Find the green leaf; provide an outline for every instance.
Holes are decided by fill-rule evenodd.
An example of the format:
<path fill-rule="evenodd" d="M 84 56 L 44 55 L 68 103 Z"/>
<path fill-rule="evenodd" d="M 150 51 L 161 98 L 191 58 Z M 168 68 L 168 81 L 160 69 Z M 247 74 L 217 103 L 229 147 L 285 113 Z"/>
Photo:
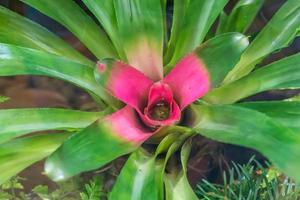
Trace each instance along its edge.
<path fill-rule="evenodd" d="M 157 157 L 160 154 L 167 152 L 168 152 L 168 150 L 172 144 L 176 143 L 176 139 L 177 141 L 180 136 L 182 134 L 177 132 L 174 132 L 170 133 L 163 138 L 159 144 L 156 149 L 155 154 Z"/>
<path fill-rule="evenodd" d="M 160 174 L 163 168 L 163 164 L 162 160 L 156 160 L 155 156 L 151 155 L 141 148 L 140 149 L 131 154 L 125 165 L 122 170 L 114 186 L 112 191 L 109 196 L 109 200 L 142 200 L 164 200 L 159 195 L 159 186 L 163 186 L 158 182 L 162 181 L 156 177 Z"/>
<path fill-rule="evenodd" d="M 201 60 L 204 64 L 209 73 L 211 83 L 213 87 L 217 87 L 223 80 L 227 74 L 235 65 L 239 61 L 240 57 L 244 50 L 249 44 L 247 37 L 239 33 L 228 33 L 219 35 L 207 41 L 198 47 L 194 52 Z M 171 70 L 173 66 L 165 68 L 167 74 Z M 227 59 L 220 59 L 225 58 Z"/>
<path fill-rule="evenodd" d="M 167 19 L 168 21 L 167 16 L 167 0 L 160 0 L 161 2 L 161 6 L 163 18 L 163 31 L 164 35 L 163 46 L 167 45 L 167 44 L 169 37 L 168 30 Z M 165 50 L 164 48 L 163 50 Z"/>
<path fill-rule="evenodd" d="M 182 29 L 181 28 L 183 24 L 183 22 L 184 16 L 190 0 L 174 0 L 173 5 L 173 15 L 172 22 L 171 33 L 166 52 L 164 56 L 164 64 L 168 64 L 172 57 L 176 46 L 176 42 L 180 33 Z"/>
<path fill-rule="evenodd" d="M 0 173 L 0 184 L 5 182 L 27 167 L 36 162 L 46 157 L 54 151 L 70 134 L 68 133 L 61 133 L 57 134 L 51 133 L 53 134 L 47 134 L 16 139 L 12 141 L 0 145 L 0 169 L 2 173 Z"/>
<path fill-rule="evenodd" d="M 0 103 L 3 103 L 9 100 L 10 98 L 5 96 L 1 96 L 0 94 Z"/>
<path fill-rule="evenodd" d="M 176 172 L 171 172 L 170 174 L 166 174 L 165 177 L 166 196 L 166 200 L 180 200 L 184 199 L 193 200 L 198 200 L 197 196 L 196 195 L 190 185 L 187 178 L 187 163 L 188 159 L 191 149 L 191 139 L 184 144 L 181 150 L 181 154 L 180 159 L 181 157 L 182 170 L 180 173 L 176 174 Z"/>
<path fill-rule="evenodd" d="M 25 180 L 25 179 L 18 176 L 15 176 L 13 177 L 6 182 L 2 184 L 1 183 L 0 189 L 1 187 L 0 191 L 3 190 L 16 189 L 20 189 L 20 190 L 24 189 L 24 187 L 20 182 L 20 181 Z"/>
<path fill-rule="evenodd" d="M 125 199 L 136 200 L 144 199 L 155 200 L 153 199 L 164 200 L 163 177 L 165 169 L 167 162 L 170 157 L 180 146 L 188 135 L 181 136 L 181 133 L 177 132 L 173 132 L 165 137 L 158 146 L 154 155 L 148 153 L 141 148 L 132 154 L 129 158 L 121 172 L 120 176 L 119 176 L 110 196 L 110 200 L 121 200 Z M 159 159 L 158 156 L 164 152 L 167 151 L 166 159 Z M 175 128 L 174 131 L 178 129 Z"/>
<path fill-rule="evenodd" d="M 149 76 L 158 70 L 160 76 L 154 76 L 149 78 L 160 80 L 162 77 L 162 66 L 163 44 L 164 35 L 163 31 L 164 25 L 163 18 L 163 14 L 161 6 L 161 0 L 115 0 L 114 4 L 118 25 L 118 29 L 121 42 L 122 41 L 125 53 L 129 64 L 139 69 Z"/>
<path fill-rule="evenodd" d="M 126 60 L 126 56 L 124 54 L 123 47 L 122 47 L 120 38 L 118 33 L 119 31 L 117 25 L 117 21 L 115 12 L 114 8 L 114 4 L 113 0 L 104 0 L 106 1 L 100 0 L 82 0 L 84 3 L 94 15 L 101 24 L 111 39 L 117 50 L 120 58 L 123 60 Z"/>
<path fill-rule="evenodd" d="M 267 115 L 275 120 L 279 123 L 291 129 L 296 133 L 300 133 L 300 102 L 294 101 L 295 102 L 287 101 L 261 101 L 257 102 L 248 102 L 236 104 L 235 105 L 243 107 L 261 112 Z"/>
<path fill-rule="evenodd" d="M 55 181 L 63 180 L 71 177 L 82 172 L 96 169 L 103 166 L 109 162 L 115 159 L 120 156 L 131 152 L 137 148 L 137 146 L 126 141 L 116 135 L 111 128 L 109 124 L 101 123 L 101 119 L 90 125 L 90 126 L 74 135 L 66 141 L 47 159 L 45 166 L 45 171 L 48 176 Z"/>
<path fill-rule="evenodd" d="M 93 68 L 87 66 L 56 55 L 32 49 L 15 46 L 14 45 L 2 44 L 0 42 L 0 76 L 30 75 L 42 75 L 60 79 L 67 81 L 76 85 L 100 97 L 104 100 L 109 104 L 113 105 L 113 102 L 117 102 L 95 81 L 93 73 Z"/>
<path fill-rule="evenodd" d="M 207 33 L 209 29 L 228 1 L 229 0 L 201 0 L 203 1 L 195 0 L 189 0 L 188 5 L 184 3 L 181 5 L 179 4 L 178 6 L 184 6 L 179 12 L 183 12 L 184 16 L 179 16 L 183 18 L 181 22 L 175 22 L 179 24 L 177 29 L 174 30 L 175 37 L 173 42 L 176 43 L 175 46 L 174 51 L 170 52 L 173 56 L 166 66 L 173 66 L 181 58 L 186 54 L 194 49 L 201 44 Z M 181 32 L 177 34 L 175 30 L 179 31 Z M 170 43 L 169 46 L 173 46 Z M 176 38 L 176 34 L 178 35 Z"/>
<path fill-rule="evenodd" d="M 5 8 L 0 6 L 0 43 L 7 43 L 19 46 L 27 47 L 45 51 L 51 53 L 59 55 L 90 65 L 92 64 L 91 61 L 82 55 L 61 39 L 40 25 Z"/>
<path fill-rule="evenodd" d="M 254 69 L 255 65 L 259 63 L 264 58 L 276 50 L 286 47 L 296 36 L 299 30 L 300 26 L 300 0 L 289 0 L 283 5 L 259 34 L 255 38 L 243 54 L 240 61 L 235 67 L 228 75 L 224 81 L 224 84 L 227 84 L 242 77 L 246 75 Z"/>
<path fill-rule="evenodd" d="M 219 31 L 219 33 L 232 32 L 236 32 L 245 33 L 248 29 L 249 27 L 252 23 L 258 12 L 261 8 L 264 2 L 264 0 L 240 0 L 235 6 L 231 12 L 226 20 L 225 24 Z"/>
<path fill-rule="evenodd" d="M 215 89 L 208 93 L 203 99 L 209 102 L 216 104 L 227 104 L 232 103 L 249 96 L 257 93 L 269 90 L 276 89 L 293 89 L 300 88 L 300 53 L 287 57 L 271 64 L 261 68 L 238 80 L 229 84 L 223 86 Z"/>
<path fill-rule="evenodd" d="M 300 181 L 300 174 L 299 170 L 300 166 L 300 160 L 298 159 L 300 155 L 300 135 L 274 121 L 266 115 L 256 111 L 235 106 L 224 105 L 222 106 L 215 106 L 193 105 L 190 111 L 194 117 L 193 122 L 190 126 L 198 133 L 209 138 L 222 142 L 233 144 L 255 149 L 265 156 L 277 167 L 291 177 L 297 179 L 295 180 Z"/>
<path fill-rule="evenodd" d="M 228 18 L 228 16 L 223 10 L 220 14 L 217 28 L 216 33 L 216 35 L 218 35 L 225 32 L 223 30 L 225 29 L 227 20 Z"/>
<path fill-rule="evenodd" d="M 105 112 L 87 112 L 71 110 L 63 109 L 43 108 L 39 109 L 33 108 L 35 109 L 16 109 L 0 110 L 0 143 L 5 142 L 13 138 L 32 132 L 47 130 L 72 130 L 81 129 L 91 124 L 105 114 Z"/>
<path fill-rule="evenodd" d="M 90 51 L 99 59 L 107 57 L 111 57 L 116 58 L 117 54 L 115 49 L 109 39 L 106 35 L 101 29 L 73 0 L 56 1 L 40 0 L 20 0 L 23 2 L 31 6 L 65 26 L 68 29 L 84 44 L 85 44 Z"/>
<path fill-rule="evenodd" d="M 213 87 L 217 87 L 223 80 L 227 74 L 235 65 L 239 60 L 240 56 L 247 47 L 249 43 L 247 37 L 241 34 L 237 33 L 227 33 L 215 37 L 202 44 L 200 47 L 195 50 L 195 52 L 199 58 L 203 61 L 206 67 L 210 74 L 210 80 Z M 220 59 L 225 58 L 227 59 Z"/>

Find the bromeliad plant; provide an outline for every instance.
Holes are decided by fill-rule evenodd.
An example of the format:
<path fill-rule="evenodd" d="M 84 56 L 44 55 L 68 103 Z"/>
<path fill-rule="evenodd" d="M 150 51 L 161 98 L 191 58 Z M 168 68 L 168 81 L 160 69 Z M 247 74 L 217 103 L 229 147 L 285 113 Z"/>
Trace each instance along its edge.
<path fill-rule="evenodd" d="M 101 24 L 103 30 L 72 0 L 55 1 L 43 0 L 21 0 L 65 26 L 94 54 L 97 59 L 89 60 L 72 48 L 62 40 L 36 23 L 21 16 L 3 7 L 0 8 L 0 76 L 31 75 L 43 75 L 65 80 L 87 91 L 101 107 L 106 109 L 101 112 L 88 112 L 53 108 L 33 109 L 9 109 L 0 111 L 0 184 L 31 164 L 46 157 L 45 170 L 46 174 L 55 181 L 63 180 L 83 172 L 99 168 L 122 155 L 132 153 L 122 170 L 109 197 L 113 200 L 122 199 L 197 199 L 187 181 L 187 162 L 192 142 L 192 136 L 199 134 L 218 141 L 254 148 L 262 153 L 280 169 L 297 180 L 300 181 L 300 122 L 300 101 L 280 101 L 235 103 L 240 100 L 256 93 L 273 89 L 300 88 L 300 53 L 293 55 L 256 70 L 255 66 L 271 53 L 288 45 L 299 34 L 300 20 L 300 2 L 296 0 L 289 0 L 281 7 L 266 26 L 258 34 L 249 45 L 247 37 L 243 35 L 247 30 L 263 3 L 263 0 L 240 0 L 228 15 L 222 11 L 229 0 L 174 0 L 171 34 L 167 31 L 166 0 L 81 0 Z M 182 145 L 180 159 L 182 164 L 178 169 L 173 166 L 166 171 L 168 160 Z M 145 150 L 140 146 L 144 143 L 158 144 L 154 151 Z M 213 34 L 207 34 L 217 17 L 219 21 L 217 32 Z M 56 130 L 61 132 L 26 136 L 29 132 Z"/>

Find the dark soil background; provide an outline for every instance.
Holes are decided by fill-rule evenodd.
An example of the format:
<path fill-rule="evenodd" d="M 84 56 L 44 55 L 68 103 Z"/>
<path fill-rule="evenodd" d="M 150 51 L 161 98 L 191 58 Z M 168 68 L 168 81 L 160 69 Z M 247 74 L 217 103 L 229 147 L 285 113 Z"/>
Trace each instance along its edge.
<path fill-rule="evenodd" d="M 89 95 L 77 88 L 65 82 L 46 77 L 30 76 L 19 76 L 15 77 L 0 77 L 0 95 L 11 97 L 7 103 L 0 104 L 0 109 L 11 108 L 46 107 L 52 107 L 69 108 L 85 110 L 96 110 L 97 106 L 93 102 Z M 221 180 L 223 170 L 229 166 L 231 161 L 239 163 L 245 163 L 255 154 L 257 159 L 261 161 L 265 160 L 262 156 L 253 150 L 231 145 L 218 143 L 198 136 L 195 141 L 194 147 L 189 164 L 189 175 L 191 184 L 194 185 L 203 178 L 213 182 L 217 182 Z M 0 5 L 7 7 L 39 23 L 47 28 L 61 37 L 82 53 L 93 59 L 95 59 L 85 46 L 80 43 L 72 34 L 63 27 L 37 11 L 16 0 L 0 0 Z M 41 173 L 43 170 L 43 162 L 39 162 L 23 171 L 19 176 L 27 178 L 24 183 L 26 187 L 25 190 L 29 192 L 36 184 L 44 184 L 53 189 L 57 186 Z M 248 33 L 256 33 L 264 26 L 282 4 L 285 0 L 271 0 L 266 2 Z M 283 91 L 273 91 L 262 93 L 251 97 L 246 100 L 260 100 L 283 99 L 292 96 L 300 92 L 293 90 L 287 90 Z M 298 37 L 289 48 L 284 49 L 264 61 L 264 64 L 271 62 L 300 51 L 300 39 Z M 102 170 L 108 173 L 107 177 L 113 177 L 108 179 L 108 184 L 112 184 L 113 180 L 119 169 L 126 159 L 122 158 Z M 226 9 L 228 11 L 232 8 L 236 0 L 231 0 Z M 168 9 L 170 20 L 172 15 L 172 6 L 170 0 Z M 85 6 L 79 1 L 77 2 L 88 12 Z M 84 176 L 88 177 L 95 172 L 84 174 Z"/>

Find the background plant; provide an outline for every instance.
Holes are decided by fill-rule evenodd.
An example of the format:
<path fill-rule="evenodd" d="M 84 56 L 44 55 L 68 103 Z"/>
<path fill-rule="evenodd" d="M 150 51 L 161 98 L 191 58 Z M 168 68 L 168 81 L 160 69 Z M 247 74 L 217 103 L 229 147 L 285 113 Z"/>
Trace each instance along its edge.
<path fill-rule="evenodd" d="M 232 163 L 232 168 L 224 172 L 223 176 L 225 181 L 221 184 L 213 184 L 205 180 L 203 180 L 198 184 L 196 189 L 196 193 L 200 199 L 218 200 L 219 199 L 235 199 L 242 200 L 246 199 L 277 200 L 295 200 L 299 199 L 300 195 L 299 185 L 284 175 L 276 169 L 267 164 L 267 166 L 263 166 L 255 160 L 251 159 L 247 164 L 243 165 Z"/>
<path fill-rule="evenodd" d="M 119 199 L 124 196 L 129 199 L 162 199 L 165 186 L 167 199 L 185 198 L 190 199 L 198 199 L 187 182 L 186 165 L 192 143 L 191 135 L 200 134 L 218 141 L 254 148 L 270 159 L 273 164 L 295 179 L 299 181 L 299 140 L 299 101 L 250 102 L 236 103 L 240 100 L 257 93 L 274 89 L 292 89 L 299 88 L 299 53 L 270 64 L 259 69 L 254 69 L 262 60 L 273 52 L 287 46 L 299 34 L 300 14 L 300 3 L 296 0 L 289 0 L 280 8 L 263 30 L 259 32 L 249 45 L 240 33 L 225 33 L 229 31 L 245 33 L 264 1 L 240 1 L 230 13 L 225 15 L 222 11 L 228 1 L 224 0 L 212 1 L 199 1 L 195 0 L 185 1 L 174 0 L 173 5 L 174 9 L 171 34 L 168 35 L 166 19 L 166 1 L 152 0 L 138 1 L 134 0 L 126 1 L 83 1 L 103 27 L 106 33 L 72 0 L 57 1 L 23 0 L 23 2 L 37 9 L 63 25 L 73 33 L 94 54 L 95 59 L 90 60 L 79 53 L 59 38 L 39 25 L 3 7 L 0 10 L 0 76 L 31 75 L 41 75 L 62 79 L 82 88 L 91 95 L 103 111 L 99 112 L 88 112 L 53 108 L 37 109 L 12 109 L 0 111 L 0 171 L 6 172 L 0 174 L 0 183 L 4 183 L 8 179 L 36 161 L 48 157 L 46 171 L 53 180 L 62 180 L 82 172 L 99 168 L 119 156 L 133 152 L 126 163 L 111 193 L 113 199 Z M 120 59 L 130 64 L 138 62 L 148 63 L 140 53 L 140 43 L 136 42 L 142 35 L 151 52 L 155 52 L 164 64 L 165 74 L 172 69 L 179 59 L 196 48 L 197 55 L 204 63 L 210 74 L 214 86 L 208 94 L 185 110 L 185 120 L 177 125 L 165 128 L 151 138 L 153 143 L 159 143 L 158 148 L 145 150 L 134 144 L 121 142 L 104 130 L 101 124 L 103 117 L 123 106 L 111 96 L 97 80 L 99 74 L 93 72 L 96 61 L 105 58 Z M 179 165 L 175 167 L 167 164 L 177 150 L 181 152 Z M 220 16 L 217 32 L 207 33 L 218 16 Z M 57 133 L 26 135 L 31 132 L 57 130 Z M 134 187 L 142 180 L 141 188 Z"/>

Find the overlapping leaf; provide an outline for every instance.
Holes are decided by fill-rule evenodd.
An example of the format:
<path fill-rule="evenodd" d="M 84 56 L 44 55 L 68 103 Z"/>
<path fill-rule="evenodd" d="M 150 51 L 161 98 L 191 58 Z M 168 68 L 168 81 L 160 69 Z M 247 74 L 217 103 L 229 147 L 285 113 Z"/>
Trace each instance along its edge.
<path fill-rule="evenodd" d="M 103 115 L 105 113 L 97 112 L 85 112 L 72 110 L 62 109 L 44 108 L 39 109 L 16 109 L 0 110 L 0 143 L 6 142 L 6 141 L 19 136 L 32 132 L 47 130 L 72 130 L 81 129 L 91 124 Z"/>
<path fill-rule="evenodd" d="M 204 38 L 210 27 L 213 23 L 228 1 L 229 0 L 201 0 L 203 1 L 195 0 L 183 1 L 175 2 L 175 6 L 179 9 L 174 10 L 181 13 L 175 13 L 176 18 L 174 19 L 176 20 L 173 25 L 175 25 L 172 30 L 173 38 L 170 42 L 168 51 L 172 51 L 167 53 L 173 55 L 170 60 L 166 60 L 166 66 L 173 66 L 180 58 L 194 49 L 201 44 Z M 183 18 L 182 20 L 178 19 L 179 17 Z M 171 43 L 176 43 L 175 46 Z"/>
<path fill-rule="evenodd" d="M 85 63 L 88 65 L 92 63 L 86 58 L 61 39 L 40 25 L 5 8 L 0 6 L 0 42 L 5 43 L 26 47 L 37 49 L 67 57 L 80 62 Z"/>
<path fill-rule="evenodd" d="M 71 135 L 68 133 L 61 133 L 57 134 L 50 134 L 27 137 L 28 138 L 21 138 L 8 142 L 9 143 L 0 144 L 0 171 L 1 169 L 0 178 L 0 184 L 4 183 L 10 178 L 32 164 L 46 157 L 54 151 L 66 138 Z"/>
<path fill-rule="evenodd" d="M 85 4 L 94 15 L 101 24 L 112 41 L 115 46 L 117 51 L 119 55 L 119 59 L 126 60 L 120 38 L 118 34 L 118 30 L 116 17 L 115 13 L 113 0 L 104 0 L 106 1 L 100 0 L 82 0 Z"/>
<path fill-rule="evenodd" d="M 218 33 L 232 32 L 236 32 L 245 33 L 249 27 L 252 23 L 255 17 L 262 6 L 264 2 L 264 0 L 240 0 L 235 6 L 232 10 L 228 16 L 223 15 L 221 18 L 221 26 L 218 27 Z"/>
<path fill-rule="evenodd" d="M 288 175 L 294 177 L 298 182 L 300 179 L 300 172 L 299 174 L 300 163 L 299 159 L 300 153 L 300 138 L 299 134 L 294 132 L 290 129 L 283 126 L 266 115 L 256 111 L 235 106 L 227 106 L 229 105 L 219 106 L 193 105 L 191 108 L 194 118 L 191 125 L 196 132 L 209 138 L 222 142 L 244 146 L 250 148 L 256 149 L 264 155 L 276 166 Z"/>
<path fill-rule="evenodd" d="M 109 162 L 113 160 L 122 155 L 124 155 L 133 151 L 138 147 L 128 141 L 124 141 L 123 138 L 119 138 L 108 126 L 103 124 L 101 120 L 98 120 L 90 126 L 74 135 L 62 144 L 47 160 L 45 166 L 45 172 L 52 180 L 57 181 L 66 179 L 85 171 L 93 170 L 103 166 Z"/>
<path fill-rule="evenodd" d="M 296 133 L 300 133 L 300 102 L 298 101 L 260 101 L 258 102 L 248 102 L 236 104 L 237 106 L 241 106 L 250 109 L 258 111 L 263 113 L 267 115 L 279 123 L 291 129 Z"/>
<path fill-rule="evenodd" d="M 248 45 L 248 41 L 246 36 L 238 33 L 227 33 L 215 37 L 207 41 L 194 50 L 192 53 L 196 55 L 203 63 L 209 74 L 212 87 L 217 87 L 223 80 L 227 74 L 235 65 L 239 60 L 240 56 Z M 173 66 L 171 67 L 165 67 L 166 74 Z M 215 59 L 217 58 L 227 58 L 225 59 Z"/>
<path fill-rule="evenodd" d="M 118 30 L 129 64 L 143 72 L 154 80 L 158 80 L 162 78 L 162 66 L 163 44 L 164 33 L 163 32 L 164 25 L 163 18 L 163 12 L 161 6 L 161 0 L 115 0 L 114 3 L 115 11 L 118 24 Z"/>
<path fill-rule="evenodd" d="M 91 67 L 69 60 L 69 59 L 52 54 L 32 49 L 20 47 L 12 45 L 4 44 L 0 44 L 0 76 L 28 75 L 41 75 L 48 76 L 56 78 L 61 79 L 74 84 L 100 97 L 108 103 L 113 103 L 114 101 L 94 79 L 93 70 Z"/>
<path fill-rule="evenodd" d="M 235 67 L 228 75 L 224 81 L 224 85 L 225 84 L 232 82 L 246 75 L 254 69 L 255 65 L 259 63 L 264 58 L 276 50 L 283 48 L 289 45 L 292 40 L 296 37 L 299 31 L 300 25 L 300 4 L 299 0 L 289 0 L 284 4 L 268 23 L 260 33 L 256 36 L 254 40 L 249 46 L 243 54 L 239 63 Z"/>
<path fill-rule="evenodd" d="M 99 59 L 107 57 L 117 57 L 116 51 L 109 39 L 106 35 L 88 15 L 72 0 L 57 1 L 39 0 L 21 0 L 25 3 L 35 8 L 46 15 L 52 18 L 64 26 L 71 31 L 74 35 L 78 37 L 82 43 L 86 45 L 93 54 Z"/>
<path fill-rule="evenodd" d="M 180 155 L 181 161 L 182 169 L 177 175 L 176 172 L 175 172 L 165 175 L 166 199 L 167 200 L 180 200 L 185 199 L 194 200 L 198 200 L 197 196 L 196 195 L 190 185 L 187 178 L 187 165 L 188 159 L 191 149 L 191 139 L 184 144 L 181 150 L 181 157 Z"/>
<path fill-rule="evenodd" d="M 161 183 L 158 182 L 162 181 L 157 177 L 161 172 L 163 168 L 163 160 L 156 160 L 155 156 L 151 155 L 144 150 L 140 148 L 130 156 L 122 170 L 114 186 L 112 191 L 109 196 L 109 200 L 121 200 L 125 199 L 130 200 L 141 200 L 139 199 L 148 200 L 163 200 L 159 193 Z"/>
<path fill-rule="evenodd" d="M 204 99 L 211 103 L 217 104 L 221 104 L 232 103 L 249 96 L 260 92 L 275 89 L 294 89 L 300 87 L 300 53 L 287 57 L 271 64 L 267 66 L 263 67 L 236 81 L 213 90 L 209 93 L 207 95 Z"/>

